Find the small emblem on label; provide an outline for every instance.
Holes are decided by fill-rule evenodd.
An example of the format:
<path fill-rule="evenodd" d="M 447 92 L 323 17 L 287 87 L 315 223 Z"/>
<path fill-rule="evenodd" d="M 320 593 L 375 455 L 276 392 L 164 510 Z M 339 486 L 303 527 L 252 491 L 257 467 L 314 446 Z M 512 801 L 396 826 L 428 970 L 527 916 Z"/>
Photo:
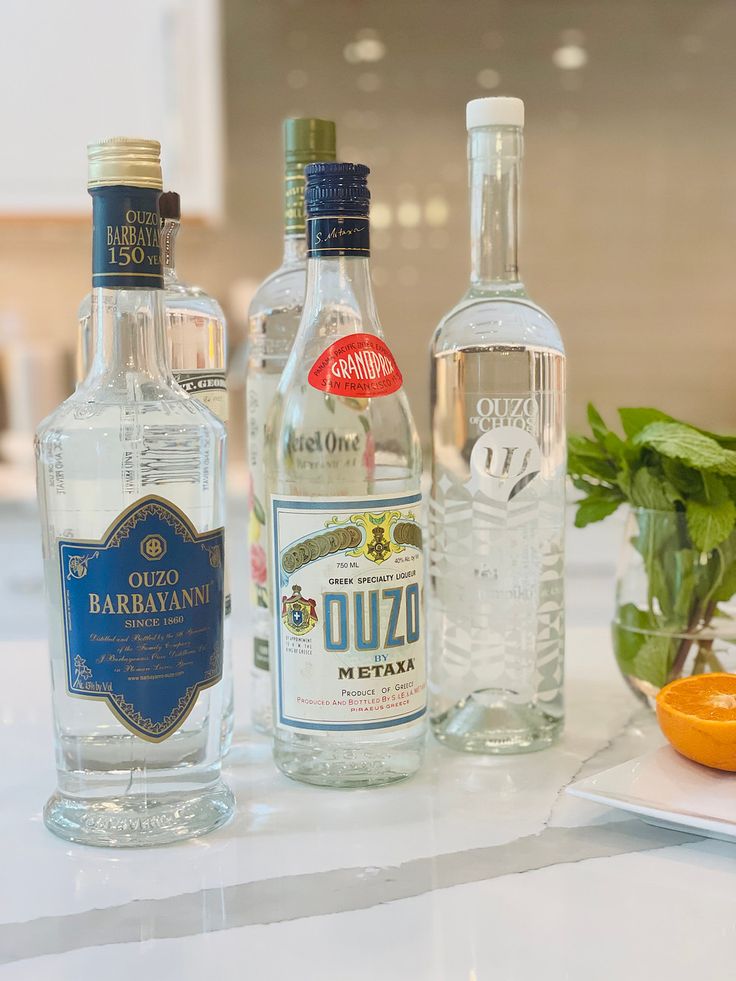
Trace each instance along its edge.
<path fill-rule="evenodd" d="M 150 561 L 155 561 L 160 559 L 166 554 L 167 546 L 165 539 L 159 535 L 149 535 L 144 538 L 141 543 L 141 554 Z"/>
<path fill-rule="evenodd" d="M 494 500 L 508 502 L 517 495 L 538 475 L 541 464 L 541 454 L 538 443 L 530 433 L 514 426 L 502 426 L 481 435 L 473 446 L 470 459 L 471 479 L 486 495 Z"/>
<path fill-rule="evenodd" d="M 211 567 L 216 569 L 220 567 L 222 559 L 220 545 L 208 546 L 207 549 L 209 556 L 209 562 Z"/>
<path fill-rule="evenodd" d="M 88 572 L 88 564 L 90 559 L 97 557 L 96 551 L 93 555 L 79 556 L 72 556 L 69 562 L 67 578 L 80 579 L 84 578 Z"/>
<path fill-rule="evenodd" d="M 282 622 L 291 633 L 297 635 L 303 635 L 311 631 L 318 621 L 315 600 L 302 597 L 300 585 L 294 585 L 292 595 L 288 597 L 282 597 Z"/>
<path fill-rule="evenodd" d="M 338 339 L 317 358 L 309 373 L 308 381 L 316 390 L 339 396 L 358 398 L 368 398 L 389 395 L 399 390 L 403 382 L 402 375 L 388 346 L 383 340 L 371 334 L 359 333 Z"/>

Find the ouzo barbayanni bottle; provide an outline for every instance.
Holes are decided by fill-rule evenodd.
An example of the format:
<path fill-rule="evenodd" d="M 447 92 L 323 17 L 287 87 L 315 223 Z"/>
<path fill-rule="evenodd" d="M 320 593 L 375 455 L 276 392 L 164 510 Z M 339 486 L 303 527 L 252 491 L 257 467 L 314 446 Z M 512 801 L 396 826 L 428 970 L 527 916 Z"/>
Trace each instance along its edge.
<path fill-rule="evenodd" d="M 228 397 L 226 381 L 227 336 L 226 319 L 218 301 L 201 288 L 183 281 L 177 272 L 176 245 L 181 225 L 181 210 L 180 195 L 173 190 L 160 194 L 161 242 L 164 287 L 163 291 L 169 362 L 175 379 L 182 388 L 205 405 L 226 425 L 228 418 Z M 222 724 L 223 746 L 225 753 L 231 744 L 234 721 L 234 713 L 231 644 L 231 600 L 226 569 L 225 629 L 223 672 L 224 691 Z M 77 364 L 78 381 L 85 379 L 91 367 L 95 346 L 95 327 L 92 317 L 92 292 L 84 297 L 79 310 L 79 338 Z"/>
<path fill-rule="evenodd" d="M 565 353 L 558 329 L 548 315 L 528 297 L 517 266 L 518 205 L 524 118 L 524 102 L 513 97 L 471 100 L 467 108 L 471 211 L 471 281 L 466 294 L 438 325 L 431 346 L 432 468 L 429 514 L 430 542 L 430 714 L 432 731 L 442 743 L 454 749 L 482 753 L 513 753 L 545 748 L 557 738 L 563 725 L 565 437 Z"/>
<path fill-rule="evenodd" d="M 255 729 L 270 733 L 272 722 L 271 683 L 269 667 L 273 612 L 270 605 L 267 571 L 265 459 L 265 438 L 266 424 L 280 378 L 295 339 L 303 310 L 306 281 L 306 233 L 304 207 L 305 165 L 315 161 L 334 161 L 336 157 L 336 132 L 334 122 L 315 118 L 288 118 L 283 125 L 285 163 L 284 184 L 284 244 L 282 265 L 260 285 L 251 302 L 248 317 L 248 356 L 246 372 L 246 456 L 249 472 L 249 532 L 250 585 L 248 601 L 252 637 L 251 678 L 251 716 Z"/>
<path fill-rule="evenodd" d="M 275 636 L 273 666 L 275 763 L 288 776 L 308 783 L 339 787 L 371 786 L 399 780 L 417 771 L 424 752 L 426 700 L 420 476 L 421 449 L 396 362 L 383 336 L 372 293 L 369 268 L 369 213 L 368 168 L 359 164 L 321 162 L 306 166 L 307 286 L 303 317 L 269 417 L 266 445 L 270 550 Z"/>
<path fill-rule="evenodd" d="M 155 141 L 115 137 L 89 147 L 89 186 L 94 208 L 92 297 L 91 314 L 96 336 L 90 372 L 74 393 L 38 427 L 36 439 L 37 473 L 44 551 L 56 744 L 57 788 L 43 811 L 46 825 L 62 838 L 94 845 L 135 846 L 161 844 L 209 832 L 225 822 L 233 811 L 234 797 L 221 779 L 224 609 L 225 428 L 215 416 L 176 384 L 169 365 L 164 311 L 158 200 L 161 190 L 160 145 Z"/>

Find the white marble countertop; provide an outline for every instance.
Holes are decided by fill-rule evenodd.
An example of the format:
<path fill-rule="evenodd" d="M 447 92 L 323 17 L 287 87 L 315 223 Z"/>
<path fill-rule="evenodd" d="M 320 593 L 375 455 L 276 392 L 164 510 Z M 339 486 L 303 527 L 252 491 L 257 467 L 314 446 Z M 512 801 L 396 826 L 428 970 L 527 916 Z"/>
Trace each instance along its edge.
<path fill-rule="evenodd" d="M 248 730 L 245 625 L 236 619 L 236 693 L 239 697 L 235 741 L 225 773 L 239 800 L 236 818 L 210 837 L 161 849 L 119 852 L 68 845 L 44 830 L 40 810 L 54 783 L 50 700 L 42 610 L 40 561 L 33 508 L 19 503 L 0 510 L 0 654 L 4 682 L 0 691 L 0 736 L 4 773 L 0 822 L 0 980 L 29 981 L 142 977 L 263 981 L 297 978 L 301 981 L 506 981 L 512 979 L 724 979 L 734 976 L 736 849 L 725 843 L 654 828 L 618 812 L 563 794 L 570 781 L 640 754 L 661 740 L 652 717 L 636 703 L 618 676 L 607 636 L 619 526 L 615 523 L 569 536 L 567 731 L 557 748 L 529 756 L 498 758 L 463 757 L 431 743 L 425 768 L 407 783 L 375 790 L 333 791 L 294 784 L 274 770 L 267 741 Z M 241 516 L 236 515 L 230 533 L 245 541 Z M 243 582 L 242 562 L 233 580 Z"/>

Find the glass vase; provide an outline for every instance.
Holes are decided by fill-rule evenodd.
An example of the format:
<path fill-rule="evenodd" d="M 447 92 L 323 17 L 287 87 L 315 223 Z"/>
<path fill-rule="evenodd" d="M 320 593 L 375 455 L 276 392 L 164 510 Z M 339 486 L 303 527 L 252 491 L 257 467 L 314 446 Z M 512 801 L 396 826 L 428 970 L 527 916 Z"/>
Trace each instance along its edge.
<path fill-rule="evenodd" d="M 614 650 L 618 665 L 627 683 L 639 698 L 652 706 L 660 688 L 676 678 L 715 671 L 736 672 L 736 533 L 706 553 L 694 546 L 684 511 L 659 511 L 633 507 L 627 519 L 616 588 L 616 605 L 612 629 Z"/>

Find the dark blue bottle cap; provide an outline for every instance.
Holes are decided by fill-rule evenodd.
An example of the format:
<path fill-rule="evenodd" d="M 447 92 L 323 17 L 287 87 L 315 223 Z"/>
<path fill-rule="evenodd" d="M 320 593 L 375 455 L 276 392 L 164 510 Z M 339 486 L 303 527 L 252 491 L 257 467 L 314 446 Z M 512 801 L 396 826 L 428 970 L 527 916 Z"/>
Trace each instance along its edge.
<path fill-rule="evenodd" d="M 337 162 L 320 162 L 307 164 L 304 171 L 306 179 L 305 206 L 307 216 L 347 215 L 367 217 L 369 213 L 370 201 L 370 194 L 367 184 L 367 177 L 370 171 L 367 166 L 360 164 Z"/>

